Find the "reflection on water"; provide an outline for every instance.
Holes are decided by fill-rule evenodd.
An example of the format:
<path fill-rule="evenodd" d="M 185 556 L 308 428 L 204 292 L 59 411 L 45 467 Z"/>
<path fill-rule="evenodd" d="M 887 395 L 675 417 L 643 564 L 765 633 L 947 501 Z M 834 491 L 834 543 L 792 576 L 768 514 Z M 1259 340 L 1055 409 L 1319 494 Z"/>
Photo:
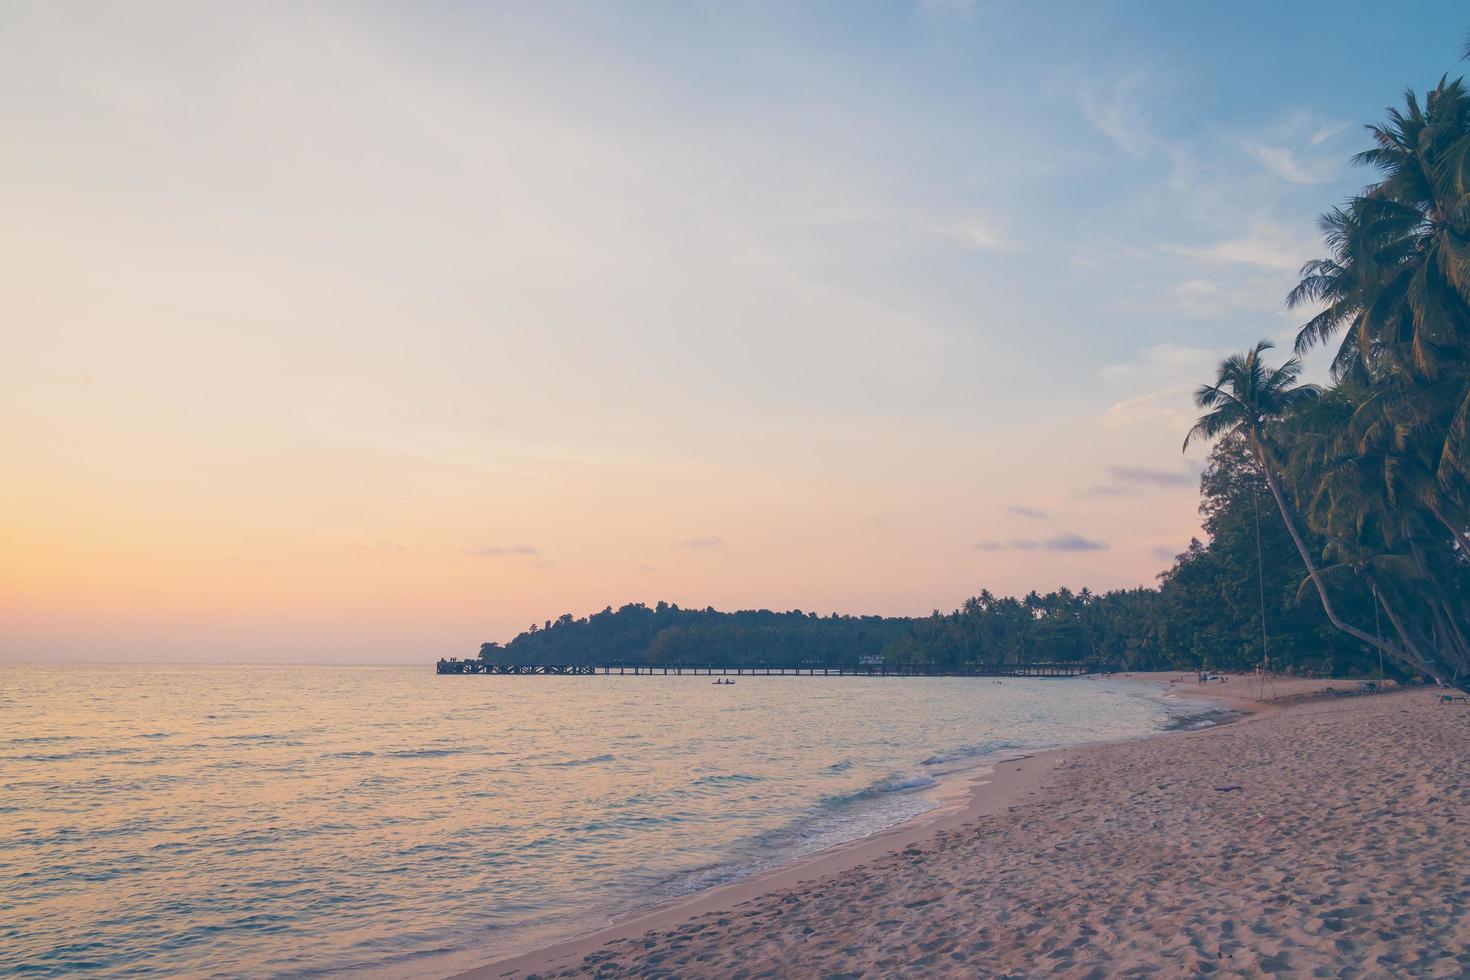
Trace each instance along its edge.
<path fill-rule="evenodd" d="M 1182 711 L 1123 683 L 924 678 L 743 678 L 731 687 L 692 677 L 441 677 L 424 668 L 0 666 L 0 973 L 133 972 L 438 976 L 603 924 L 610 916 L 883 829 L 933 806 L 923 792 L 939 778 L 1000 751 L 1156 732 Z"/>

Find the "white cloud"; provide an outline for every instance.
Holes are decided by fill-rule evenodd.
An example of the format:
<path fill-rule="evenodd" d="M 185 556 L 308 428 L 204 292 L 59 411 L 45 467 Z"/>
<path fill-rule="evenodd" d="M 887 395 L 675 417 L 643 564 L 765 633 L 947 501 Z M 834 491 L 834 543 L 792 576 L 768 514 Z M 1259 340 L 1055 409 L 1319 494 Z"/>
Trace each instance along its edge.
<path fill-rule="evenodd" d="M 1216 318 L 1232 312 L 1245 312 L 1295 321 L 1295 314 L 1285 308 L 1282 299 L 1289 288 L 1288 282 L 1278 274 L 1269 276 L 1255 276 L 1243 279 L 1228 278 L 1224 281 L 1211 278 L 1190 277 L 1137 304 L 1139 311 L 1172 313 L 1205 319 Z"/>
<path fill-rule="evenodd" d="M 1160 148 L 1162 141 L 1152 131 L 1137 96 L 1140 80 L 1136 77 L 1118 82 L 1108 95 L 1100 95 L 1084 88 L 1079 95 L 1083 115 L 1091 125 L 1108 138 L 1121 150 L 1135 159 L 1142 160 Z"/>
<path fill-rule="evenodd" d="M 1206 315 L 1212 315 L 1221 311 L 1224 306 L 1223 300 L 1224 292 L 1217 282 L 1205 279 L 1190 279 L 1178 284 L 1173 291 L 1181 310 Z"/>
<path fill-rule="evenodd" d="M 966 244 L 976 248 L 987 250 L 1007 250 L 1009 246 L 1005 238 L 992 226 L 976 220 L 972 220 L 954 228 L 952 234 Z"/>
<path fill-rule="evenodd" d="M 1184 431 L 1193 421 L 1187 406 L 1190 388 L 1181 386 L 1159 390 L 1121 400 L 1112 404 L 1108 409 L 1103 421 L 1104 428 L 1113 429 L 1149 424 Z"/>
<path fill-rule="evenodd" d="M 1265 169 L 1276 176 L 1293 183 L 1306 184 L 1324 183 L 1332 178 L 1336 169 L 1336 162 L 1323 160 L 1301 161 L 1291 150 L 1284 147 L 1270 145 L 1254 140 L 1247 140 L 1242 148 Z"/>
<path fill-rule="evenodd" d="M 1168 166 L 1167 186 L 1170 191 L 1196 200 L 1200 195 L 1201 177 L 1192 142 L 1161 133 L 1155 123 L 1157 112 L 1150 106 L 1165 103 L 1170 89 L 1169 80 L 1148 76 L 1139 72 L 1116 81 L 1109 89 L 1101 90 L 1083 85 L 1076 95 L 1084 118 L 1124 153 L 1136 161 L 1159 159 Z"/>
<path fill-rule="evenodd" d="M 1127 395 L 1110 404 L 1101 422 L 1105 428 L 1114 429 L 1142 425 L 1153 425 L 1183 432 L 1194 421 L 1190 396 L 1196 386 L 1210 377 L 1225 351 L 1172 344 L 1161 344 L 1144 349 L 1134 361 L 1105 366 L 1099 373 L 1100 379 L 1119 389 L 1136 392 L 1142 387 L 1143 393 Z"/>
<path fill-rule="evenodd" d="M 1312 134 L 1308 141 L 1309 146 L 1314 147 L 1318 146 L 1327 140 L 1348 130 L 1351 125 L 1347 122 L 1333 122 L 1320 125 Z"/>
<path fill-rule="evenodd" d="M 1165 343 L 1145 348 L 1134 361 L 1108 365 L 1099 370 L 1099 377 L 1105 381 L 1121 385 L 1131 384 L 1148 379 L 1191 377 L 1212 367 L 1219 359 L 1221 355 L 1217 349 L 1190 347 L 1169 343 Z"/>
<path fill-rule="evenodd" d="M 1189 258 L 1211 266 L 1243 265 L 1268 270 L 1294 273 L 1320 249 L 1315 244 L 1315 239 L 1293 232 L 1273 223 L 1259 221 L 1252 224 L 1249 232 L 1242 236 L 1224 239 L 1204 245 L 1167 244 L 1160 247 L 1167 253 Z"/>

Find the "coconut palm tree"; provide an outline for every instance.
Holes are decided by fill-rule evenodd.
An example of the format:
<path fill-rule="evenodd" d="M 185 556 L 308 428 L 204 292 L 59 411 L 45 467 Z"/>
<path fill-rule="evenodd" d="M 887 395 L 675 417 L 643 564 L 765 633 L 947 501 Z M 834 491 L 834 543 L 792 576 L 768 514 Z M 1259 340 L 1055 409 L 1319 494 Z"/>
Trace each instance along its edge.
<path fill-rule="evenodd" d="M 1314 385 L 1298 383 L 1301 367 L 1295 356 L 1273 370 L 1262 357 L 1275 346 L 1268 340 L 1260 340 L 1251 350 L 1228 357 L 1219 367 L 1215 383 L 1201 386 L 1194 394 L 1196 407 L 1207 410 L 1184 438 L 1185 450 L 1195 438 L 1210 440 L 1233 434 L 1243 439 L 1250 448 L 1318 594 L 1326 615 L 1336 628 L 1415 667 L 1425 666 L 1423 657 L 1413 655 L 1395 643 L 1378 638 L 1341 620 L 1334 607 L 1323 576 L 1299 531 L 1276 474 L 1276 463 L 1270 447 L 1268 427 L 1293 410 L 1318 397 L 1319 389 Z"/>
<path fill-rule="evenodd" d="M 1456 676 L 1470 666 L 1470 652 L 1457 625 L 1464 606 L 1451 582 L 1460 576 L 1443 561 L 1450 553 L 1434 500 L 1440 488 L 1391 431 L 1372 418 L 1364 431 L 1364 404 L 1372 402 L 1372 391 L 1366 387 L 1345 380 L 1299 408 L 1286 420 L 1277 441 L 1284 445 L 1282 476 L 1301 492 L 1298 497 L 1306 524 L 1327 542 L 1322 555 L 1334 564 L 1317 569 L 1322 579 L 1356 577 L 1370 584 L 1414 665 L 1432 673 L 1434 660 L 1447 664 Z M 1428 649 L 1437 652 L 1435 659 L 1423 656 Z"/>
<path fill-rule="evenodd" d="M 1420 101 L 1414 92 L 1406 92 L 1403 109 L 1390 109 L 1385 123 L 1368 127 L 1374 145 L 1353 160 L 1377 170 L 1381 179 L 1345 205 L 1322 216 L 1321 226 L 1330 257 L 1307 263 L 1287 301 L 1289 306 L 1320 305 L 1320 309 L 1302 328 L 1295 343 L 1298 354 L 1341 333 L 1342 339 L 1333 364 L 1334 376 L 1341 379 L 1353 373 L 1374 385 L 1388 385 L 1374 411 L 1394 410 L 1384 420 L 1416 429 L 1416 441 L 1431 435 L 1431 464 L 1446 487 L 1470 479 L 1470 95 L 1462 80 L 1443 80 Z M 1464 536 L 1464 526 L 1453 526 L 1457 538 Z"/>

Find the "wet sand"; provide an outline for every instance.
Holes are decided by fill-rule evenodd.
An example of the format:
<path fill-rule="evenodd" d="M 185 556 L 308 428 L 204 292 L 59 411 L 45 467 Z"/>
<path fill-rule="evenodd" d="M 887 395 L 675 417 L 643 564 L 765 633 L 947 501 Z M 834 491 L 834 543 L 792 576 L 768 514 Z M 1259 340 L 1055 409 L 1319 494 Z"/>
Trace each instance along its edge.
<path fill-rule="evenodd" d="M 1097 976 L 1163 974 L 1374 976 L 1388 975 L 1460 976 L 1470 971 L 1470 842 L 1457 830 L 1470 822 L 1469 710 L 1420 691 L 1292 703 L 1324 688 L 1325 681 L 1280 681 L 1265 692 L 1278 703 L 1261 705 L 1246 677 L 1204 687 L 1190 679 L 1171 688 L 1185 697 L 1215 696 L 1253 714 L 1243 723 L 1131 742 L 1058 750 L 1015 761 L 971 782 L 970 795 L 917 822 L 771 873 L 700 894 L 573 941 L 472 971 L 465 977 L 546 976 Z M 1167 685 L 1171 674 L 1133 677 Z"/>

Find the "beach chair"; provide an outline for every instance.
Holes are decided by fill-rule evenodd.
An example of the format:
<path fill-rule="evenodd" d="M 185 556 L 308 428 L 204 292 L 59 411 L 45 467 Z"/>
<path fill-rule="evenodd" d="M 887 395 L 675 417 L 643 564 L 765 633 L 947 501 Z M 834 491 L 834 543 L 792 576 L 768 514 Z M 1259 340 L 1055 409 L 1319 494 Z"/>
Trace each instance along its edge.
<path fill-rule="evenodd" d="M 1439 689 L 1437 704 L 1450 704 L 1458 702 L 1470 703 L 1470 695 L 1442 681 L 1436 679 L 1435 683 Z"/>

